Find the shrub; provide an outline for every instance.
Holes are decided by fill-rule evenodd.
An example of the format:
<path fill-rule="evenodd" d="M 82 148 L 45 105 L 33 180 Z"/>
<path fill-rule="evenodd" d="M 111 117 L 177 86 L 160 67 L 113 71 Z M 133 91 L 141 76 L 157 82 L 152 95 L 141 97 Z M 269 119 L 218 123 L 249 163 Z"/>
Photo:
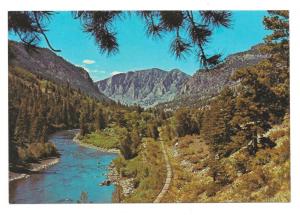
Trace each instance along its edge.
<path fill-rule="evenodd" d="M 18 147 L 17 151 L 19 159 L 22 161 L 26 161 L 28 158 L 27 152 L 26 149 L 22 148 L 23 147 Z"/>
<path fill-rule="evenodd" d="M 189 161 L 194 164 L 197 164 L 199 161 L 200 160 L 198 156 L 196 155 L 192 155 L 191 157 L 190 155 Z"/>
<path fill-rule="evenodd" d="M 124 166 L 125 168 L 125 161 L 123 157 L 119 156 L 113 161 L 113 163 L 115 167 L 118 172 L 122 172 L 120 171 Z"/>
<path fill-rule="evenodd" d="M 42 148 L 41 144 L 35 143 L 31 144 L 30 144 L 27 149 L 28 153 L 28 160 L 32 162 L 36 162 L 37 161 L 44 156 L 43 147 Z"/>
<path fill-rule="evenodd" d="M 206 196 L 208 197 L 212 197 L 216 195 L 216 194 L 220 189 L 220 185 L 215 183 L 216 182 L 213 182 L 209 183 L 206 187 Z"/>
<path fill-rule="evenodd" d="M 256 170 L 248 174 L 246 178 L 245 176 L 243 183 L 245 188 L 251 192 L 255 191 L 261 188 L 266 185 L 269 179 L 267 175 L 263 169 L 261 168 L 257 168 Z"/>
<path fill-rule="evenodd" d="M 194 172 L 203 170 L 203 169 L 207 167 L 207 164 L 202 162 L 200 163 L 198 163 L 194 166 L 192 171 Z"/>
<path fill-rule="evenodd" d="M 159 137 L 158 125 L 157 122 L 150 122 L 147 127 L 147 137 L 151 137 L 155 139 L 156 141 Z"/>
<path fill-rule="evenodd" d="M 271 131 L 269 135 L 272 140 L 275 141 L 280 138 L 284 136 L 289 136 L 289 133 L 287 129 L 278 129 Z"/>
<path fill-rule="evenodd" d="M 50 157 L 54 157 L 59 156 L 59 153 L 53 143 L 32 143 L 27 146 L 27 148 L 23 148 L 19 147 L 18 150 L 18 155 L 20 159 L 20 160 L 28 162 L 36 162 L 42 159 L 44 159 Z"/>
<path fill-rule="evenodd" d="M 232 165 L 228 163 L 224 164 L 219 161 L 216 161 L 214 160 L 210 162 L 209 167 L 210 165 L 209 174 L 213 179 L 215 183 L 220 185 L 223 186 L 230 184 L 236 176 L 236 173 L 233 166 Z"/>
<path fill-rule="evenodd" d="M 241 173 L 244 174 L 248 172 L 250 168 L 249 162 L 249 158 L 245 153 L 241 152 L 235 156 L 235 167 L 236 171 Z"/>
<path fill-rule="evenodd" d="M 264 165 L 270 162 L 271 160 L 271 156 L 272 152 L 268 149 L 264 149 L 266 150 L 261 150 L 256 153 L 255 160 L 257 165 Z"/>

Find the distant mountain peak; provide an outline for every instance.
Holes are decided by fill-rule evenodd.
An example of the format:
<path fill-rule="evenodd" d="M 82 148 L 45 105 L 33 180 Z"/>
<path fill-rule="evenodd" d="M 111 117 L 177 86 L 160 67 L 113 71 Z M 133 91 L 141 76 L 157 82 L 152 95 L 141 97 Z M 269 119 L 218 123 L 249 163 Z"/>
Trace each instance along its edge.
<path fill-rule="evenodd" d="M 138 104 L 144 107 L 151 107 L 159 103 L 173 100 L 178 91 L 184 83 L 190 76 L 184 73 L 177 69 L 174 69 L 169 72 L 158 68 L 153 68 L 149 69 L 146 69 L 117 74 L 109 78 L 96 82 L 99 90 L 101 92 L 110 98 L 116 101 L 120 101 L 121 103 L 130 105 L 134 104 Z"/>

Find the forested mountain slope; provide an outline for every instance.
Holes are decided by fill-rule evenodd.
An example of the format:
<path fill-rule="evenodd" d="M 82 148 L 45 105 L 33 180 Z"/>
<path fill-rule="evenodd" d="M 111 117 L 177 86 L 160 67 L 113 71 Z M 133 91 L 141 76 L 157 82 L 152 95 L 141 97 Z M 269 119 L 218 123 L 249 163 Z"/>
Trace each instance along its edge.
<path fill-rule="evenodd" d="M 12 168 L 17 164 L 25 164 L 28 162 L 35 162 L 41 159 L 57 155 L 54 145 L 47 143 L 48 135 L 56 131 L 64 129 L 78 128 L 80 124 L 79 119 L 82 111 L 89 110 L 91 114 L 86 117 L 84 123 L 88 128 L 87 121 L 93 121 L 95 109 L 99 108 L 104 109 L 107 104 L 103 105 L 96 100 L 89 97 L 79 91 L 74 90 L 68 85 L 59 85 L 54 83 L 24 69 L 19 67 L 9 67 L 9 138 L 10 164 Z"/>
<path fill-rule="evenodd" d="M 75 89 L 79 89 L 86 94 L 100 100 L 109 101 L 109 99 L 98 91 L 97 87 L 94 84 L 87 71 L 68 62 L 64 59 L 48 49 L 44 48 L 27 48 L 24 44 L 12 41 L 9 41 L 9 65 L 19 67 L 31 72 L 39 75 L 44 78 L 51 80 L 59 84 L 69 84 L 71 88 Z"/>

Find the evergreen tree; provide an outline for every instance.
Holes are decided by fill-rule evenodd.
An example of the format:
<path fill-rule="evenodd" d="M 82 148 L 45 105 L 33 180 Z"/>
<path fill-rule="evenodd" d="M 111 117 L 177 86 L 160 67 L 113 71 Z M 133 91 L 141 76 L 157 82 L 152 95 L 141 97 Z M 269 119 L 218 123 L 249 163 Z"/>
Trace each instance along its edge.
<path fill-rule="evenodd" d="M 33 122 L 31 128 L 31 140 L 32 142 L 36 141 L 40 141 L 42 138 L 44 141 L 45 137 L 43 137 L 43 135 L 47 135 L 47 133 L 43 134 L 43 129 L 46 124 L 47 124 L 47 120 L 45 116 L 46 112 L 45 113 L 45 109 L 42 104 L 37 111 L 37 117 L 36 115 L 32 115 L 32 117 L 31 121 Z"/>
<path fill-rule="evenodd" d="M 185 108 L 181 108 L 176 111 L 174 116 L 176 121 L 176 125 L 175 129 L 178 136 L 180 137 L 184 136 L 188 134 L 192 134 L 194 129 L 195 124 L 194 123 L 191 116 L 190 112 L 186 109 Z"/>
<path fill-rule="evenodd" d="M 202 127 L 203 123 L 203 119 L 204 113 L 202 110 L 194 110 L 193 119 L 193 120 L 195 123 L 195 131 L 192 133 L 195 133 L 200 134 L 201 132 Z"/>
<path fill-rule="evenodd" d="M 284 116 L 289 110 L 289 34 L 288 11 L 270 11 L 270 16 L 264 18 L 264 23 L 266 27 L 274 32 L 265 38 L 266 44 L 261 49 L 262 53 L 268 54 L 269 58 L 254 66 L 237 71 L 233 76 L 233 80 L 239 80 L 241 84 L 240 87 L 236 105 L 237 110 L 232 122 L 233 126 L 238 130 L 234 140 L 240 144 L 248 144 L 249 154 L 255 154 L 258 149 L 258 145 L 260 138 L 274 123 L 278 123 L 282 121 Z M 264 146 L 272 147 L 268 140 L 260 143 Z"/>
<path fill-rule="evenodd" d="M 147 136 L 150 137 L 154 138 L 156 141 L 159 137 L 159 135 L 158 126 L 156 122 L 149 122 L 147 128 Z"/>
<path fill-rule="evenodd" d="M 234 133 L 233 126 L 232 128 L 231 122 L 233 115 L 235 111 L 235 98 L 233 93 L 230 88 L 225 88 L 220 94 L 210 105 L 210 109 L 205 112 L 203 127 L 203 132 L 204 136 L 208 143 L 210 143 L 213 150 L 218 156 L 223 155 L 228 156 L 232 151 L 232 149 L 229 149 L 227 145 L 231 141 L 231 137 Z"/>
<path fill-rule="evenodd" d="M 126 127 L 127 125 L 127 123 L 125 119 L 124 114 L 123 112 L 118 110 L 118 111 L 115 112 L 114 117 L 114 121 L 118 123 L 116 124 L 120 127 Z"/>
<path fill-rule="evenodd" d="M 48 126 L 45 124 L 42 128 L 41 132 L 41 136 L 39 142 L 43 144 L 45 144 L 47 139 L 48 130 Z"/>
<path fill-rule="evenodd" d="M 26 99 L 22 99 L 17 119 L 16 124 L 15 132 L 14 133 L 14 137 L 15 143 L 19 146 L 23 146 L 28 143 L 28 139 L 29 139 L 28 135 L 29 127 L 29 120 L 27 110 L 27 104 Z"/>
<path fill-rule="evenodd" d="M 142 140 L 139 133 L 137 128 L 134 128 L 130 134 L 130 138 L 132 142 L 131 145 L 131 151 L 132 157 L 136 156 L 137 154 L 138 147 L 141 143 Z"/>
<path fill-rule="evenodd" d="M 120 136 L 120 150 L 122 154 L 125 159 L 131 159 L 133 157 L 132 146 L 131 147 L 132 143 L 132 139 L 131 141 L 130 133 L 126 130 L 124 130 Z"/>
<path fill-rule="evenodd" d="M 103 130 L 106 126 L 106 122 L 102 109 L 98 108 L 96 111 L 95 116 L 95 129 L 98 130 Z"/>
<path fill-rule="evenodd" d="M 85 136 L 88 132 L 88 128 L 86 118 L 87 118 L 87 114 L 85 110 L 82 110 L 80 113 L 79 123 L 80 127 L 80 134 L 81 136 Z"/>
<path fill-rule="evenodd" d="M 18 161 L 17 144 L 15 138 L 15 132 L 17 116 L 17 108 L 16 108 L 12 105 L 10 106 L 9 107 L 9 161 L 10 159 L 11 163 L 15 163 Z M 9 104 L 12 104 L 11 100 L 10 102 L 9 100 Z M 11 97 L 8 98 L 11 99 Z"/>

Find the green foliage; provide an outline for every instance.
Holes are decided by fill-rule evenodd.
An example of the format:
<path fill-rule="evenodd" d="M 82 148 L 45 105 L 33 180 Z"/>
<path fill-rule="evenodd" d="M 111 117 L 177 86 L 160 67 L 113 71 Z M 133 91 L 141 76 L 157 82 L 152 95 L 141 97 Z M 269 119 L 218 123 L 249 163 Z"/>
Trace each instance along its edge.
<path fill-rule="evenodd" d="M 132 107 L 127 109 L 121 106 L 110 104 L 108 107 L 70 88 L 69 86 L 57 85 L 20 68 L 10 68 L 9 77 L 9 94 L 10 120 L 9 124 L 10 134 L 10 163 L 34 161 L 54 155 L 54 152 L 44 152 L 49 149 L 49 145 L 45 144 L 49 134 L 62 129 L 80 128 L 80 138 L 82 142 L 107 149 L 120 148 L 122 153 L 126 159 L 130 159 L 136 156 L 138 152 L 137 150 L 142 136 L 146 136 L 146 129 L 149 120 L 154 121 L 155 116 L 151 113 L 146 113 L 139 107 Z M 154 127 L 151 135 L 157 138 L 158 134 L 157 127 Z M 125 133 L 125 128 L 129 129 Z"/>
<path fill-rule="evenodd" d="M 79 123 L 80 129 L 80 135 L 83 136 L 84 136 L 89 133 L 89 130 L 87 124 L 87 115 L 88 113 L 84 110 L 83 109 L 80 113 Z"/>
<path fill-rule="evenodd" d="M 265 41 L 268 45 L 269 46 L 265 47 L 265 51 L 272 54 L 272 55 L 278 59 L 282 59 L 287 62 L 289 61 L 289 11 L 285 11 L 281 10 L 283 11 L 269 11 L 269 16 L 264 17 L 264 24 L 266 28 L 267 29 L 272 31 L 272 34 L 268 35 L 265 39 Z"/>
<path fill-rule="evenodd" d="M 149 124 L 148 122 L 147 131 L 147 136 L 150 137 L 155 138 L 153 139 L 157 140 L 159 136 L 158 126 L 156 122 L 150 122 Z"/>
<path fill-rule="evenodd" d="M 41 159 L 43 159 L 51 157 L 55 157 L 59 156 L 59 154 L 54 144 L 50 143 L 32 143 L 25 145 L 28 147 L 19 147 L 18 150 L 18 158 L 21 160 L 25 162 L 36 162 L 40 160 Z"/>
<path fill-rule="evenodd" d="M 120 127 L 125 127 L 127 126 L 127 122 L 124 116 L 125 112 L 121 111 L 117 111 L 114 115 L 114 121 L 118 123 L 116 124 Z"/>
<path fill-rule="evenodd" d="M 142 148 L 137 155 L 137 156 L 131 159 L 127 160 L 121 157 L 114 160 L 115 167 L 121 175 L 122 179 L 132 179 L 132 186 L 135 190 L 128 196 L 124 196 L 120 198 L 121 202 L 153 202 L 153 201 L 161 190 L 165 180 L 166 175 L 165 168 L 161 167 L 165 165 L 164 159 L 159 143 L 152 138 L 143 138 L 142 142 L 145 148 L 141 145 L 138 147 Z"/>
<path fill-rule="evenodd" d="M 81 140 L 85 143 L 109 149 L 118 147 L 123 155 L 114 161 L 115 167 L 123 179 L 131 179 L 135 191 L 128 196 L 118 198 L 128 202 L 151 202 L 160 191 L 165 178 L 165 172 L 160 168 L 164 165 L 163 156 L 157 140 L 159 136 L 159 127 L 161 127 L 165 138 L 174 149 L 179 151 L 179 155 L 191 170 L 201 174 L 200 179 L 194 174 L 185 170 L 178 173 L 181 167 L 176 166 L 173 192 L 179 195 L 184 192 L 181 199 L 194 201 L 202 198 L 206 201 L 231 200 L 235 198 L 240 201 L 252 201 L 264 198 L 274 198 L 289 199 L 289 161 L 290 157 L 289 136 L 289 39 L 288 11 L 271 11 L 269 17 L 265 17 L 264 21 L 266 28 L 274 32 L 266 38 L 266 43 L 261 48 L 261 54 L 267 54 L 268 58 L 257 65 L 241 69 L 235 72 L 232 78 L 239 85 L 234 88 L 224 88 L 219 95 L 206 102 L 207 106 L 197 110 L 182 108 L 176 110 L 173 118 L 160 108 L 145 111 L 138 106 L 126 108 L 119 105 L 105 106 L 94 100 L 83 95 L 67 86 L 59 86 L 19 68 L 10 68 L 9 79 L 9 114 L 10 162 L 25 161 L 34 161 L 57 154 L 55 147 L 45 142 L 48 134 L 60 129 L 80 127 Z M 189 49 L 189 44 L 180 37 L 178 29 L 185 21 L 181 15 L 185 12 L 167 13 L 142 12 L 143 16 L 146 20 L 149 33 L 159 35 L 161 26 L 169 31 L 177 31 L 173 49 L 177 56 Z M 194 23 L 193 13 L 188 12 L 185 18 L 189 19 L 189 33 L 193 42 L 205 43 L 210 34 L 208 30 Z M 226 14 L 206 12 L 204 16 L 207 24 L 216 23 L 226 26 Z M 83 13 L 84 21 L 106 18 L 109 24 L 119 13 L 108 14 Z M 97 39 L 103 48 L 112 51 L 117 47 L 113 37 L 107 32 L 107 39 L 112 43 L 109 47 L 104 44 L 101 38 Z M 204 65 L 216 62 L 218 57 L 209 59 L 201 52 L 199 56 Z M 201 141 L 195 141 L 195 135 L 200 135 Z M 95 33 L 95 29 L 90 29 L 89 33 Z M 88 199 L 82 195 L 83 202 Z M 200 32 L 205 34 L 198 38 Z"/>
<path fill-rule="evenodd" d="M 130 134 L 130 136 L 132 143 L 131 142 L 132 146 L 131 147 L 133 151 L 133 154 L 136 155 L 137 153 L 138 146 L 140 145 L 142 140 L 139 132 L 137 129 L 133 129 Z"/>
<path fill-rule="evenodd" d="M 275 32 L 266 38 L 267 43 L 261 47 L 261 53 L 270 57 L 254 66 L 243 68 L 235 72 L 231 79 L 240 83 L 235 92 L 228 88 L 223 89 L 219 96 L 215 97 L 209 104 L 209 108 L 205 110 L 202 120 L 202 126 L 199 132 L 204 134 L 206 141 L 211 144 L 213 151 L 219 156 L 227 156 L 247 145 L 250 154 L 254 155 L 260 148 L 271 147 L 275 146 L 271 141 L 261 136 L 266 132 L 275 124 L 280 123 L 283 119 L 284 115 L 289 111 L 289 76 L 288 59 L 280 53 L 288 53 L 288 23 L 288 13 L 283 11 L 270 12 L 270 17 L 265 17 L 264 21 L 267 28 Z M 188 117 L 183 117 L 188 120 L 176 126 L 187 127 L 188 121 L 190 121 Z"/>
<path fill-rule="evenodd" d="M 140 145 L 141 141 L 141 139 L 140 134 L 139 134 L 137 129 L 134 129 L 134 130 L 130 132 L 127 130 L 123 130 L 123 131 L 120 135 L 119 139 L 120 143 L 120 149 L 123 156 L 126 160 L 131 159 L 137 155 L 138 151 L 138 146 Z"/>
<path fill-rule="evenodd" d="M 56 131 L 64 129 L 81 128 L 81 135 L 86 135 L 87 133 L 95 130 L 95 121 L 93 113 L 100 110 L 104 111 L 109 119 L 113 119 L 113 111 L 124 108 L 117 105 L 111 104 L 109 108 L 76 90 L 72 90 L 68 85 L 58 85 L 53 83 L 19 67 L 10 67 L 9 72 L 9 158 L 11 165 L 28 160 L 28 157 L 33 157 L 33 161 L 39 158 L 45 158 L 42 151 L 47 149 L 48 145 L 46 144 L 48 135 Z M 31 144 L 43 144 L 44 149 L 36 149 L 41 147 Z M 30 148 L 34 148 L 34 153 L 29 154 Z M 100 111 L 98 117 L 102 123 L 102 118 Z M 99 126 L 103 129 L 103 123 Z M 52 153 L 45 153 L 50 155 Z"/>
<path fill-rule="evenodd" d="M 10 32 L 14 32 L 19 38 L 22 42 L 29 46 L 35 46 L 44 38 L 48 46 L 52 51 L 56 51 L 58 52 L 61 50 L 57 50 L 52 47 L 45 33 L 47 31 L 46 27 L 49 23 L 48 22 L 53 14 L 53 12 L 47 11 L 12 11 L 9 13 L 8 24 L 8 28 Z"/>
<path fill-rule="evenodd" d="M 258 147 L 256 142 L 257 137 L 267 131 L 273 124 L 281 122 L 284 116 L 289 110 L 289 58 L 287 57 L 289 52 L 288 41 L 288 13 L 283 11 L 276 12 L 271 12 L 269 17 L 264 18 L 264 23 L 268 29 L 273 30 L 272 34 L 266 37 L 267 44 L 263 47 L 262 52 L 271 56 L 269 58 L 254 66 L 237 71 L 232 78 L 235 80 L 239 80 L 241 84 L 236 104 L 236 113 L 232 121 L 234 127 L 238 128 L 240 138 L 236 138 L 237 141 L 246 143 L 252 141 L 253 144 L 250 151 L 252 154 L 256 152 Z"/>
<path fill-rule="evenodd" d="M 170 122 L 167 122 L 165 126 L 164 128 L 163 126 L 164 132 L 162 132 L 166 135 L 166 139 L 168 140 L 172 140 L 173 136 L 173 132 L 174 134 L 172 127 L 170 126 Z"/>
<path fill-rule="evenodd" d="M 231 121 L 235 112 L 235 97 L 232 90 L 229 88 L 225 88 L 215 100 L 211 103 L 210 110 L 205 111 L 203 130 L 204 135 L 208 143 L 212 144 L 213 151 L 218 152 L 222 154 L 226 154 L 231 152 L 226 151 L 226 145 L 229 143 L 234 132 L 231 125 Z"/>
<path fill-rule="evenodd" d="M 106 129 L 99 131 L 91 132 L 90 134 L 86 134 L 86 135 L 80 138 L 80 141 L 85 144 L 91 145 L 102 148 L 107 149 L 114 149 L 119 148 L 119 137 L 120 129 L 116 128 L 106 128 Z"/>
<path fill-rule="evenodd" d="M 177 136 L 181 137 L 190 134 L 199 133 L 199 129 L 198 120 L 196 122 L 195 118 L 193 118 L 191 113 L 188 109 L 182 108 L 180 108 L 175 112 L 174 117 L 176 121 L 176 125 L 175 130 L 177 134 Z"/>
<path fill-rule="evenodd" d="M 169 198 L 184 200 L 210 202 L 239 201 L 245 202 L 262 201 L 274 201 L 285 202 L 290 200 L 290 168 L 289 115 L 289 26 L 287 11 L 270 11 L 270 15 L 264 18 L 265 27 L 274 32 L 265 38 L 266 44 L 260 46 L 261 53 L 268 57 L 256 65 L 238 70 L 234 73 L 232 78 L 238 85 L 233 88 L 226 88 L 217 96 L 210 100 L 209 104 L 201 109 L 197 118 L 196 110 L 186 111 L 179 110 L 174 115 L 176 132 L 186 137 L 176 139 L 176 148 L 179 159 L 178 164 L 194 171 L 199 171 L 200 177 L 195 174 L 191 174 L 191 183 L 186 183 L 187 177 L 181 176 L 189 171 L 180 166 L 180 171 L 174 170 L 174 177 L 177 177 L 171 192 Z M 187 136 L 190 126 L 189 122 L 196 118 L 201 139 L 202 137 L 209 147 L 209 156 L 202 160 L 197 159 L 197 153 L 191 151 L 190 147 L 195 141 L 195 137 Z M 190 198 L 185 193 L 188 189 Z M 194 191 L 197 186 L 199 193 Z M 207 171 L 201 171 L 206 167 Z"/>
<path fill-rule="evenodd" d="M 95 113 L 95 129 L 97 130 L 101 130 L 105 128 L 106 126 L 106 120 L 104 116 L 104 114 L 102 110 L 103 109 L 98 108 Z"/>

